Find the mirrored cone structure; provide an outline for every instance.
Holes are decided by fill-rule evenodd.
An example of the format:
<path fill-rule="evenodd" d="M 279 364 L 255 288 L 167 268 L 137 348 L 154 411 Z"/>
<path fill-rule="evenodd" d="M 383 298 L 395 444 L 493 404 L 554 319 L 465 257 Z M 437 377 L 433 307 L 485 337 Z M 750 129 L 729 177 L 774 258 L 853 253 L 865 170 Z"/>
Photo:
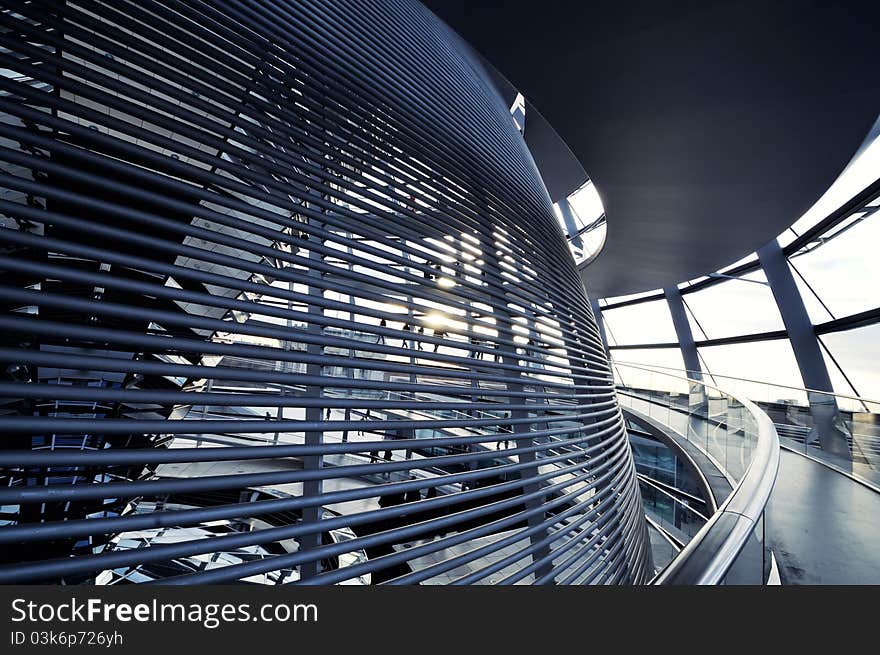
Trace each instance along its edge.
<path fill-rule="evenodd" d="M 331 0 L 192 2 L 138 0 L 134 2 L 4 2 L 0 20 L 0 270 L 0 374 L 0 582 L 89 583 L 161 582 L 190 584 L 243 581 L 272 584 L 643 583 L 652 569 L 635 473 L 607 360 L 585 293 L 540 175 L 508 108 L 470 48 L 421 4 L 406 0 Z"/>

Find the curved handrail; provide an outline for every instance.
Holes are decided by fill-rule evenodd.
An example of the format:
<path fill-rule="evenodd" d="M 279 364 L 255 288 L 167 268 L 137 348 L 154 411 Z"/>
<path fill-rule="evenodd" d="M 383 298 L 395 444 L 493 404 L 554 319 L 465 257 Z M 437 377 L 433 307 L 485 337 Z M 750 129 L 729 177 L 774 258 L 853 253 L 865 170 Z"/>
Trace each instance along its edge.
<path fill-rule="evenodd" d="M 704 373 L 714 378 L 723 378 L 737 382 L 758 385 L 767 389 L 784 389 L 793 390 L 806 395 L 807 401 L 800 400 L 795 404 L 785 403 L 785 415 L 775 415 L 779 409 L 778 404 L 768 397 L 761 399 L 752 395 L 753 401 L 769 413 L 776 426 L 780 436 L 781 447 L 817 462 L 880 494 L 880 436 L 875 428 L 880 420 L 880 400 L 860 396 L 820 391 L 812 389 L 714 373 Z M 843 423 L 835 423 L 843 432 L 851 450 L 851 459 L 824 449 L 820 440 L 808 438 L 814 435 L 815 425 L 814 406 L 822 405 L 824 399 L 833 399 Z M 679 374 L 696 373 L 695 371 L 650 364 L 636 364 L 651 372 L 674 371 Z M 810 412 L 811 416 L 789 414 L 789 408 Z M 612 366 L 633 366 L 628 362 L 612 362 Z M 860 404 L 863 410 L 848 406 L 843 401 Z M 742 393 L 751 393 L 748 388 Z"/>
<path fill-rule="evenodd" d="M 707 375 L 713 378 L 720 378 L 742 382 L 764 385 L 764 386 L 781 388 L 813 394 L 818 394 L 843 398 L 865 404 L 871 404 L 880 405 L 880 400 L 854 395 L 823 391 L 804 387 L 800 387 L 741 377 L 721 374 L 705 371 L 700 371 L 656 365 L 646 365 L 621 361 L 613 359 L 610 362 L 612 366 L 627 366 L 660 373 L 659 369 L 687 373 L 697 373 L 701 375 Z"/>
<path fill-rule="evenodd" d="M 757 440 L 749 465 L 729 496 L 685 547 L 652 582 L 657 585 L 718 585 L 725 577 L 761 519 L 775 482 L 779 465 L 779 442 L 775 427 L 769 417 L 754 402 L 736 397 L 712 385 L 696 380 L 636 365 L 614 362 L 614 365 L 638 369 L 679 379 L 690 384 L 712 389 L 741 403 L 754 419 L 757 430 Z"/>

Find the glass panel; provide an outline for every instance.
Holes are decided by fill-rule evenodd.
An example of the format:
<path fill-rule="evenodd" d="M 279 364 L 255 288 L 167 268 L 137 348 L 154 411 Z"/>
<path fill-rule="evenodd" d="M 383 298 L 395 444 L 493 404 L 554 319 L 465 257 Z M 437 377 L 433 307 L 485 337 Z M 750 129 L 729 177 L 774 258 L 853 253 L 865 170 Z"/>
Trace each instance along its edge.
<path fill-rule="evenodd" d="M 846 331 L 822 335 L 821 340 L 833 355 L 859 393 L 861 397 L 880 401 L 880 371 L 877 364 L 880 360 L 880 323 Z M 842 393 L 853 393 L 847 388 L 839 388 L 835 387 L 835 391 Z M 874 412 L 880 411 L 880 406 L 875 403 L 868 406 Z M 860 409 L 856 406 L 851 406 L 846 409 Z M 828 370 L 836 368 L 832 364 Z"/>
<path fill-rule="evenodd" d="M 669 434 L 686 449 L 697 448 L 712 461 L 717 471 L 710 465 L 703 471 L 713 476 L 723 475 L 730 483 L 730 489 L 735 489 L 751 466 L 758 446 L 758 422 L 747 405 L 732 395 L 709 389 L 704 385 L 679 378 L 675 371 L 649 370 L 637 371 L 638 367 L 616 362 L 615 375 L 621 404 L 647 414 L 669 428 Z M 650 520 L 682 543 L 690 542 L 709 518 L 693 507 L 694 496 L 682 488 L 677 477 L 669 487 L 671 469 L 668 455 L 640 436 L 631 434 L 630 439 L 637 456 L 635 460 L 640 476 L 640 487 L 644 509 Z M 729 512 L 715 517 L 719 520 L 712 529 L 724 529 L 721 522 L 726 521 L 731 529 L 751 519 L 755 520 L 754 527 L 724 578 L 726 584 L 763 584 L 767 578 L 763 516 L 749 517 Z M 671 380 L 680 380 L 687 393 L 667 391 L 676 384 Z M 639 379 L 643 387 L 624 386 L 624 378 Z M 668 549 L 654 537 L 659 553 L 668 557 Z M 684 445 L 675 433 L 687 439 L 691 445 Z M 726 498 L 716 498 L 720 506 Z M 738 543 L 731 548 L 739 549 Z"/>
<path fill-rule="evenodd" d="M 824 237 L 835 235 L 820 245 L 805 253 L 792 258 L 793 263 L 834 315 L 838 318 L 874 308 L 878 303 L 876 282 L 880 277 L 880 259 L 877 255 L 877 245 L 880 241 L 880 211 L 858 220 L 864 213 L 858 211 L 854 217 L 835 227 Z M 810 317 L 817 320 L 814 307 Z M 824 321 L 829 319 L 825 316 L 819 319 Z"/>
<path fill-rule="evenodd" d="M 571 211 L 566 214 L 558 204 L 554 204 L 554 212 L 567 238 L 576 262 L 580 263 L 594 258 L 603 247 L 607 233 L 607 224 L 604 218 L 604 209 L 597 191 L 590 179 L 583 186 L 571 194 L 567 199 Z"/>
<path fill-rule="evenodd" d="M 677 343 L 677 338 L 667 304 L 665 299 L 640 303 L 602 312 L 605 323 L 606 331 L 613 335 L 614 340 L 616 345 L 632 344 Z"/>
<path fill-rule="evenodd" d="M 788 403 L 793 402 L 806 403 L 806 394 L 799 390 L 803 384 L 791 346 L 786 338 L 777 340 L 718 346 L 700 347 L 698 352 L 702 356 L 718 385 L 729 393 L 755 401 Z M 761 381 L 756 383 L 726 378 L 725 376 Z M 773 387 L 763 383 L 793 386 L 795 389 Z"/>
<path fill-rule="evenodd" d="M 669 564 L 679 551 L 660 533 L 660 531 L 649 524 L 648 531 L 654 564 L 655 573 L 659 572 Z"/>
<path fill-rule="evenodd" d="M 763 270 L 757 270 L 742 276 L 735 280 L 727 280 L 696 292 L 683 294 L 683 299 L 702 328 L 691 325 L 696 339 L 704 330 L 708 338 L 721 338 L 783 329 L 783 323 Z"/>
<path fill-rule="evenodd" d="M 615 367 L 616 376 L 622 379 L 626 386 L 635 388 L 648 389 L 685 394 L 689 391 L 686 382 L 677 378 L 666 375 L 662 375 L 632 367 Z M 680 348 L 665 348 L 658 349 L 620 350 L 613 352 L 614 361 L 636 365 L 664 367 L 680 370 L 684 368 Z"/>
<path fill-rule="evenodd" d="M 798 258 L 795 258 L 794 263 L 790 262 L 790 268 L 805 307 L 812 323 L 816 324 L 820 324 L 834 319 L 835 317 L 814 292 L 800 276 L 800 263 Z"/>
<path fill-rule="evenodd" d="M 762 515 L 758 521 L 752 533 L 727 574 L 724 583 L 730 585 L 763 585 L 767 580 L 769 572 L 768 568 L 768 557 L 766 557 L 764 520 Z"/>
<path fill-rule="evenodd" d="M 583 186 L 572 194 L 568 199 L 570 204 L 583 224 L 588 224 L 601 216 L 605 212 L 601 199 L 595 186 L 590 179 Z"/>
<path fill-rule="evenodd" d="M 671 535 L 687 544 L 706 522 L 706 518 L 690 506 L 687 501 L 678 498 L 649 483 L 642 481 L 640 486 L 645 513 Z"/>

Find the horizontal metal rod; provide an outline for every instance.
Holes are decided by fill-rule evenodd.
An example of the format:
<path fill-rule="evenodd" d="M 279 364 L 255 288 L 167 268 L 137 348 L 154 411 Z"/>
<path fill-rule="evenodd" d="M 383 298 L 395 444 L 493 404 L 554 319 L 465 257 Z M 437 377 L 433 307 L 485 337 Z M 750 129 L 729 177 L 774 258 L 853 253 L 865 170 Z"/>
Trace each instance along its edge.
<path fill-rule="evenodd" d="M 105 553 L 69 559 L 42 562 L 37 565 L 18 565 L 11 567 L 0 566 L 0 582 L 6 583 L 28 579 L 41 579 L 152 561 L 156 561 L 214 551 L 218 549 L 228 549 L 292 538 L 306 531 L 315 530 L 315 525 L 302 525 L 298 525 L 252 531 L 245 534 L 214 537 L 207 544 L 202 540 L 152 546 L 148 554 L 141 550 Z M 442 528 L 475 517 L 495 512 L 505 508 L 522 504 L 528 495 L 513 498 L 413 526 L 398 529 L 390 536 L 382 533 L 312 550 L 307 553 L 300 552 L 295 556 L 298 562 L 310 561 L 310 557 L 317 559 L 347 552 L 362 546 L 379 545 L 391 539 L 405 538 L 407 534 Z M 570 486 L 572 481 L 546 487 L 529 495 L 539 497 L 551 494 L 561 485 Z M 516 521 L 521 520 L 518 515 L 514 515 Z M 590 473 L 581 476 L 584 480 Z M 374 509 L 366 515 L 374 514 Z"/>
<path fill-rule="evenodd" d="M 495 470 L 477 470 L 460 473 L 378 485 L 341 491 L 329 492 L 313 496 L 251 502 L 190 510 L 165 510 L 145 515 L 131 515 L 47 523 L 6 526 L 0 532 L 0 543 L 13 543 L 64 537 L 74 537 L 159 527 L 194 525 L 209 521 L 258 516 L 280 511 L 287 511 L 315 506 L 337 504 L 385 495 L 442 486 L 453 486 L 489 478 L 497 475 Z M 461 492 L 462 496 L 456 496 L 457 500 L 450 500 L 451 495 L 438 497 L 437 507 L 457 502 L 462 498 L 474 498 L 521 488 L 525 485 L 552 479 L 583 468 L 583 463 L 575 463 L 526 479 L 520 478 L 497 484 Z M 612 440 L 604 439 L 602 443 L 583 450 L 585 456 L 595 453 L 596 462 L 608 456 Z M 506 465 L 505 472 L 510 474 L 533 467 L 531 462 Z M 556 456 L 540 460 L 545 466 L 564 462 L 567 456 Z"/>

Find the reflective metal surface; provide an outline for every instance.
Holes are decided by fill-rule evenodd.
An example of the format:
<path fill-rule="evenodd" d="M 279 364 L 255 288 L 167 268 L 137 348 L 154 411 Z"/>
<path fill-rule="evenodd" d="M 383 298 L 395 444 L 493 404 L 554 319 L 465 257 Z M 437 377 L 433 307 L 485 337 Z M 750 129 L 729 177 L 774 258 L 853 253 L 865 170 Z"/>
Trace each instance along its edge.
<path fill-rule="evenodd" d="M 656 578 L 653 583 L 663 585 L 712 585 L 724 582 L 742 584 L 763 584 L 770 569 L 763 542 L 765 509 L 775 482 L 779 465 L 779 443 L 775 429 L 769 417 L 753 402 L 735 397 L 708 384 L 666 371 L 614 362 L 619 396 L 624 407 L 639 411 L 673 430 L 679 438 L 697 448 L 730 483 L 731 492 L 682 550 Z"/>

